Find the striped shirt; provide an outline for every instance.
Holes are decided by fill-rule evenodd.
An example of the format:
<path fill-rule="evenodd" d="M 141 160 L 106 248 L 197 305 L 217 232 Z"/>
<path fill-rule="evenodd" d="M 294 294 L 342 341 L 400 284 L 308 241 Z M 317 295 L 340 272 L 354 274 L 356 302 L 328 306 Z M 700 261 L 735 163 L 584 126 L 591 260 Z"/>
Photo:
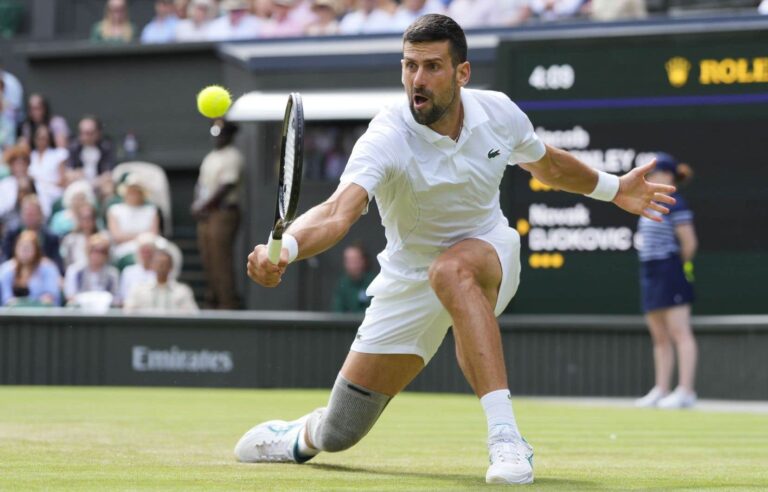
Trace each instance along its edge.
<path fill-rule="evenodd" d="M 661 215 L 663 222 L 655 222 L 644 217 L 640 218 L 638 224 L 638 234 L 636 244 L 640 261 L 662 260 L 679 254 L 680 246 L 675 231 L 675 226 L 693 223 L 693 213 L 684 199 L 678 193 L 672 195 L 677 201 L 675 205 L 671 207 L 669 215 Z"/>

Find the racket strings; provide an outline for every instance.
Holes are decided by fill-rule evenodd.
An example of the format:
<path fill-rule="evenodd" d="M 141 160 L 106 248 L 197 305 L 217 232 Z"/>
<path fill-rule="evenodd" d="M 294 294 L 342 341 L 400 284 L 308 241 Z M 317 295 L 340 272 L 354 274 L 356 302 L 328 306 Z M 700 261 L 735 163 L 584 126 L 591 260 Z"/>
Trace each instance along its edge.
<path fill-rule="evenodd" d="M 296 133 L 295 129 L 296 123 L 294 113 L 292 113 L 289 119 L 287 135 L 286 136 L 286 145 L 283 166 L 283 187 L 281 201 L 281 206 L 284 215 L 288 208 L 292 190 L 294 174 L 295 156 L 295 139 Z"/>

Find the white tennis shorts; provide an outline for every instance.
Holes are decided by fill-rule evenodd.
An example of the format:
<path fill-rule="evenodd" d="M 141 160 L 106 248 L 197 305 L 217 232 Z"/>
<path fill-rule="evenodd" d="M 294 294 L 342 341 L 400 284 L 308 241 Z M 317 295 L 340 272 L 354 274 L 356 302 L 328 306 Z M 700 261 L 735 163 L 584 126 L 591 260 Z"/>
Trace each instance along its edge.
<path fill-rule="evenodd" d="M 406 281 L 378 276 L 370 292 L 374 296 L 350 350 L 362 353 L 391 354 L 415 354 L 421 356 L 426 366 L 438 349 L 452 323 L 451 317 L 432 289 L 428 280 L 418 281 Z M 473 237 L 484 241 L 493 246 L 499 258 L 502 269 L 502 279 L 495 309 L 495 315 L 501 314 L 514 296 L 519 285 L 520 273 L 520 238 L 518 232 L 505 224 L 501 224 L 488 233 Z"/>

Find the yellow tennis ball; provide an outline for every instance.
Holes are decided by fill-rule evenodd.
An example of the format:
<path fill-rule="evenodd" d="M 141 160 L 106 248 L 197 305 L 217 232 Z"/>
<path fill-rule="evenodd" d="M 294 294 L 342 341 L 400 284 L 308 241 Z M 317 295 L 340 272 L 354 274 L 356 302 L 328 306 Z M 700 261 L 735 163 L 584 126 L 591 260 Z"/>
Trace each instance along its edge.
<path fill-rule="evenodd" d="M 205 88 L 198 93 L 197 98 L 197 106 L 200 113 L 209 118 L 217 118 L 223 116 L 228 110 L 232 102 L 230 94 L 225 88 L 217 85 L 213 85 Z"/>

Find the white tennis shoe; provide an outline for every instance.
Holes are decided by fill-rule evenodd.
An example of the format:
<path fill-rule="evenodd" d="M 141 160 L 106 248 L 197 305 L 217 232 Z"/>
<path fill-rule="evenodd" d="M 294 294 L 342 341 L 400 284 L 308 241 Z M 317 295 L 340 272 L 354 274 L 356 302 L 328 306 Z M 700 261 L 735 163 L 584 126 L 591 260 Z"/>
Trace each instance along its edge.
<path fill-rule="evenodd" d="M 674 391 L 660 400 L 658 402 L 657 407 L 663 409 L 677 409 L 693 407 L 696 403 L 697 399 L 697 395 L 693 392 L 678 386 Z"/>
<path fill-rule="evenodd" d="M 639 408 L 647 408 L 656 407 L 660 400 L 669 395 L 656 386 L 654 386 L 646 395 L 640 398 L 635 400 L 635 406 Z"/>
<path fill-rule="evenodd" d="M 528 484 L 533 482 L 533 449 L 525 440 L 517 434 L 512 432 L 508 425 L 497 425 L 492 430 L 488 441 L 490 463 L 486 475 L 486 482 L 490 484 Z"/>
<path fill-rule="evenodd" d="M 308 461 L 311 457 L 305 458 L 298 455 L 298 443 L 299 433 L 304 431 L 306 421 L 314 414 L 324 409 L 320 408 L 294 421 L 273 420 L 265 422 L 255 426 L 245 433 L 235 446 L 234 453 L 239 461 L 251 463 L 302 463 Z"/>

